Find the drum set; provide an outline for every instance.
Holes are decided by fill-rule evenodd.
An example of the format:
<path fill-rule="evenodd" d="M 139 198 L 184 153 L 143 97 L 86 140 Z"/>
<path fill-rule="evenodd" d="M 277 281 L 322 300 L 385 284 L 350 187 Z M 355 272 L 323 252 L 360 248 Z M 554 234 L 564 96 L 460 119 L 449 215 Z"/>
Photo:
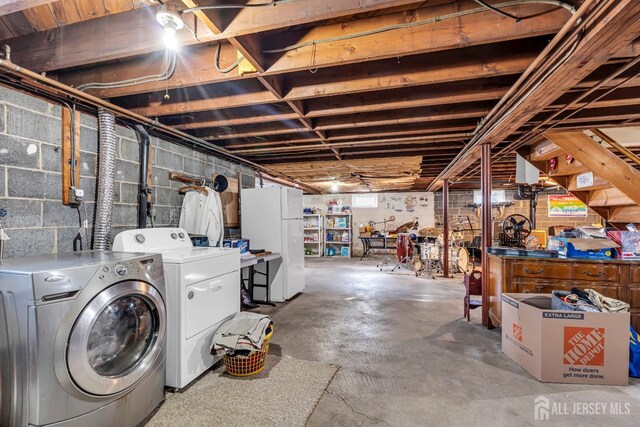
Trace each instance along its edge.
<path fill-rule="evenodd" d="M 473 271 L 474 267 L 473 259 L 464 245 L 464 239 L 461 232 L 450 232 L 449 239 L 449 248 L 444 247 L 444 235 L 436 228 L 420 230 L 419 234 L 411 233 L 398 233 L 396 248 L 398 263 L 391 271 L 403 268 L 410 269 L 418 276 L 423 274 L 432 279 L 435 274 L 443 272 L 445 250 L 449 250 L 449 271 L 453 273 L 469 273 Z"/>

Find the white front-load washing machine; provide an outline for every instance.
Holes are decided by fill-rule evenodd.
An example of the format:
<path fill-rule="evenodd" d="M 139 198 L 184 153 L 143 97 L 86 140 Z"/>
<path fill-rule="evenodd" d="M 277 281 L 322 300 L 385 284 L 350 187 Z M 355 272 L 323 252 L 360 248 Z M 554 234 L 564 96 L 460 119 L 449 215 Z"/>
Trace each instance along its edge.
<path fill-rule="evenodd" d="M 149 255 L 89 251 L 65 254 L 7 259 L 0 262 L 0 426 L 38 426 L 91 427 L 135 426 L 146 418 L 164 398 L 166 316 L 162 259 L 159 255 Z"/>
<path fill-rule="evenodd" d="M 186 231 L 179 228 L 152 228 L 123 231 L 114 238 L 113 251 L 162 253 L 165 274 L 167 294 L 167 365 L 166 386 L 181 390 L 211 367 L 221 358 L 210 355 L 210 348 L 215 330 L 226 320 L 232 317 L 240 311 L 240 256 L 238 248 L 194 247 Z"/>

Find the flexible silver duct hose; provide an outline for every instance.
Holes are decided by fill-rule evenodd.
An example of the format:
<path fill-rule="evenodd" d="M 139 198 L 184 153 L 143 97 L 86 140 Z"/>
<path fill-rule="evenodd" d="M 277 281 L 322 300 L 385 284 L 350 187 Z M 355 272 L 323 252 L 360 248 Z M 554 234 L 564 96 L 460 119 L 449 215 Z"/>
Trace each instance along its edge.
<path fill-rule="evenodd" d="M 112 224 L 112 209 L 115 180 L 116 133 L 115 128 L 115 118 L 114 114 L 102 108 L 98 108 L 99 147 L 99 155 L 96 210 L 95 215 L 95 222 L 93 232 L 93 249 L 105 251 L 109 249 L 110 239 Z"/>

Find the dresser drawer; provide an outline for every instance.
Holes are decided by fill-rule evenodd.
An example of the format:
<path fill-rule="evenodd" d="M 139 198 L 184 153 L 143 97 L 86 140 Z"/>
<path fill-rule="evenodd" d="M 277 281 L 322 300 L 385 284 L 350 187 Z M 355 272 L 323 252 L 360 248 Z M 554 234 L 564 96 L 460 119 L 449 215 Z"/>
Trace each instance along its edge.
<path fill-rule="evenodd" d="M 514 261 L 512 268 L 512 277 L 556 279 L 591 280 L 614 282 L 618 282 L 618 266 L 614 264 L 595 263 L 555 262 L 550 262 L 530 261 Z"/>
<path fill-rule="evenodd" d="M 570 292 L 572 288 L 585 289 L 592 289 L 603 295 L 617 299 L 620 299 L 620 288 L 615 284 L 604 282 L 583 282 L 579 283 L 570 281 L 552 281 L 546 280 L 542 281 L 530 280 L 521 280 L 517 281 L 514 281 L 511 292 L 518 293 L 550 293 L 554 290 L 561 290 Z"/>

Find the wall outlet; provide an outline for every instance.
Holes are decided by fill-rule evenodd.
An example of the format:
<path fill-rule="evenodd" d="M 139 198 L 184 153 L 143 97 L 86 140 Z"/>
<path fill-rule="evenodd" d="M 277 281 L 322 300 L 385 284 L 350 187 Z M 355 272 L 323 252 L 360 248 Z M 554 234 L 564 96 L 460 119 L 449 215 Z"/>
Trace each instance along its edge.
<path fill-rule="evenodd" d="M 80 188 L 70 187 L 69 190 L 69 200 L 70 204 L 75 206 L 79 204 L 83 201 L 84 197 L 84 190 Z"/>

